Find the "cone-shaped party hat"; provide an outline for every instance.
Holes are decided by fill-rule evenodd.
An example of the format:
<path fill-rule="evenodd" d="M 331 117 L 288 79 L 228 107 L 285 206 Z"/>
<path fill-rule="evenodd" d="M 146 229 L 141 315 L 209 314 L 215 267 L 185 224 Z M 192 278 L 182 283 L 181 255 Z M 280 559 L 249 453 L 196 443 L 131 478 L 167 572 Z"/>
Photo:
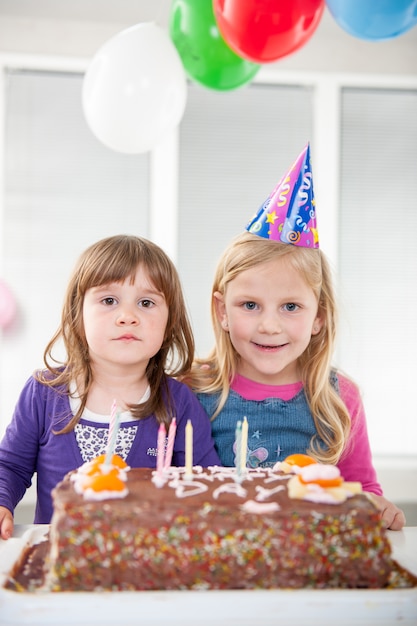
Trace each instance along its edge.
<path fill-rule="evenodd" d="M 319 248 L 319 241 L 316 220 L 316 214 L 311 166 L 310 161 L 310 148 L 308 143 L 287 174 L 283 176 L 272 192 L 246 227 L 247 231 L 262 237 L 303 247 Z"/>

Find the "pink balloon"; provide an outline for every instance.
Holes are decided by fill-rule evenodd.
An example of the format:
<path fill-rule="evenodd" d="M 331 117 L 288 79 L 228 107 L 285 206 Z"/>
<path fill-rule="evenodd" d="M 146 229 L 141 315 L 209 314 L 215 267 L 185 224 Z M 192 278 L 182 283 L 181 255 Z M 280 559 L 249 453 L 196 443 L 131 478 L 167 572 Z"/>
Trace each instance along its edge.
<path fill-rule="evenodd" d="M 11 324 L 15 318 L 17 309 L 15 300 L 13 295 L 11 291 L 7 285 L 4 281 L 0 280 L 0 327 L 5 328 Z"/>

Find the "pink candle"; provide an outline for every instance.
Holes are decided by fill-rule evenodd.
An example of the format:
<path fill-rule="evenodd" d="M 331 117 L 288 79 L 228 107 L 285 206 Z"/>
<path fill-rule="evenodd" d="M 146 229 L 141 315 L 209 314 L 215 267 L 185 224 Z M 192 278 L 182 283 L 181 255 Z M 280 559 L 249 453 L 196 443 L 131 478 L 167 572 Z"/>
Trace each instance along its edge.
<path fill-rule="evenodd" d="M 157 447 L 157 475 L 162 478 L 163 473 L 165 453 L 166 434 L 166 430 L 165 425 L 161 423 L 158 430 Z"/>
<path fill-rule="evenodd" d="M 116 401 L 114 400 L 112 405 L 110 417 L 108 439 L 105 458 L 105 464 L 108 465 L 111 463 L 115 448 L 116 448 L 117 430 L 118 432 L 120 421 L 120 414 L 117 410 Z"/>
<path fill-rule="evenodd" d="M 164 470 L 167 471 L 171 465 L 175 438 L 176 430 L 176 419 L 177 418 L 173 417 L 169 427 L 168 434 L 168 440 L 165 458 L 164 465 Z"/>
<path fill-rule="evenodd" d="M 108 450 L 110 446 L 110 444 L 113 439 L 115 426 L 116 426 L 116 408 L 117 410 L 116 400 L 113 400 L 113 402 L 111 408 L 109 424 L 108 440 L 107 449 Z"/>

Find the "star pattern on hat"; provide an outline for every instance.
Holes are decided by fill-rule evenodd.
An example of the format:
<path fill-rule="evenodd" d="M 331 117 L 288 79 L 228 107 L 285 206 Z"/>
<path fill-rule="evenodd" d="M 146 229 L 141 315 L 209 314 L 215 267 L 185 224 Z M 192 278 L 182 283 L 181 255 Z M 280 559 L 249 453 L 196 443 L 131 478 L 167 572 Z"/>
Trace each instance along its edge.
<path fill-rule="evenodd" d="M 277 216 L 275 211 L 266 214 L 266 219 L 267 223 L 275 224 L 274 223 L 277 218 L 278 220 L 278 216 Z"/>

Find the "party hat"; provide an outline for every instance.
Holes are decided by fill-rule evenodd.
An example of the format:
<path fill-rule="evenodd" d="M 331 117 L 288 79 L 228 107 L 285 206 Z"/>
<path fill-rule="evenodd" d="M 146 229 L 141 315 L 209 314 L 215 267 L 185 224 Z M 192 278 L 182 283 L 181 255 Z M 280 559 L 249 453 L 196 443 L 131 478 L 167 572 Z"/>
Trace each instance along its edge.
<path fill-rule="evenodd" d="M 319 241 L 316 220 L 316 214 L 312 174 L 310 160 L 310 148 L 308 143 L 290 169 L 282 178 L 255 215 L 246 227 L 247 231 L 262 237 L 303 247 L 319 248 Z"/>

